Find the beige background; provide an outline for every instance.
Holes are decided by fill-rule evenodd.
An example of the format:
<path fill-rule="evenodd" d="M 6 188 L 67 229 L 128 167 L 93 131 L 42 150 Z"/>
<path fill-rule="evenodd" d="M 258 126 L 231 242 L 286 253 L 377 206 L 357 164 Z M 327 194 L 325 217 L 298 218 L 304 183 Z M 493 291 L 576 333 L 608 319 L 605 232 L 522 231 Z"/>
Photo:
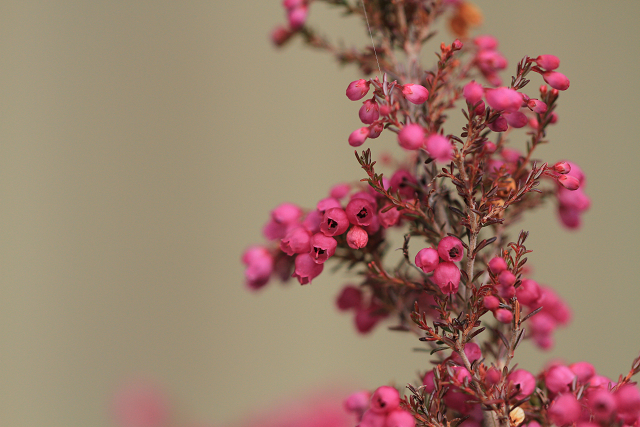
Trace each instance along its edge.
<path fill-rule="evenodd" d="M 352 329 L 350 316 L 335 315 L 332 302 L 345 277 L 326 274 L 304 289 L 293 283 L 286 289 L 274 283 L 256 296 L 245 291 L 239 257 L 246 245 L 261 241 L 260 230 L 271 208 L 283 200 L 310 206 L 335 182 L 362 178 L 346 138 L 358 126 L 357 105 L 343 97 L 348 82 L 361 76 L 354 69 L 337 67 L 328 56 L 302 49 L 298 41 L 277 53 L 266 39 L 271 28 L 285 19 L 279 1 L 160 1 L 0 0 L 0 217 L 1 221 L 0 354 L 0 426 L 108 426 L 107 403 L 115 387 L 124 379 L 140 372 L 163 383 L 176 402 L 178 420 L 228 423 L 288 395 L 337 381 L 372 387 L 390 381 L 407 382 L 427 367 L 426 356 L 411 352 L 416 340 L 379 329 L 371 336 L 359 339 Z M 640 125 L 638 120 L 640 35 L 637 24 L 640 3 L 632 1 L 543 1 L 529 2 L 477 1 L 487 17 L 483 30 L 500 38 L 502 51 L 513 65 L 524 55 L 555 54 L 562 58 L 561 71 L 571 78 L 571 89 L 561 97 L 559 124 L 549 132 L 553 143 L 538 153 L 550 161 L 570 157 L 585 169 L 593 205 L 579 234 L 560 228 L 552 207 L 529 216 L 521 226 L 530 230 L 536 280 L 555 286 L 574 308 L 574 325 L 560 333 L 555 351 L 544 355 L 527 346 L 521 353 L 520 364 L 535 370 L 549 357 L 592 361 L 601 372 L 612 377 L 626 370 L 640 348 L 638 293 L 638 165 Z M 366 43 L 366 36 L 355 20 L 339 20 L 337 12 L 314 3 L 309 18 L 327 34 Z M 395 140 L 389 136 L 370 143 L 375 153 Z M 452 39 L 443 33 L 436 41 Z"/>

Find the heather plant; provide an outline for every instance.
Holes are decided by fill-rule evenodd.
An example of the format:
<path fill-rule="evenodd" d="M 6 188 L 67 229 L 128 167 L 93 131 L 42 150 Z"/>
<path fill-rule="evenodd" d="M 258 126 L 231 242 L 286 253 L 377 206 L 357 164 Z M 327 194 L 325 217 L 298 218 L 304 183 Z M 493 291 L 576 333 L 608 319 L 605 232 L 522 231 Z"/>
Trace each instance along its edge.
<path fill-rule="evenodd" d="M 330 264 L 356 272 L 360 281 L 344 285 L 336 299 L 337 308 L 353 316 L 355 328 L 364 335 L 385 321 L 391 330 L 413 333 L 432 357 L 419 378 L 407 384 L 404 398 L 398 389 L 384 384 L 376 390 L 355 392 L 343 404 L 361 427 L 468 426 L 640 426 L 640 392 L 631 377 L 640 371 L 640 357 L 633 362 L 630 371 L 614 381 L 599 374 L 589 362 L 550 363 L 539 374 L 517 368 L 515 352 L 525 339 L 544 350 L 552 347 L 554 331 L 571 321 L 571 309 L 553 290 L 527 277 L 527 233 L 516 228 L 523 215 L 545 203 L 555 203 L 561 224 L 576 230 L 591 202 L 584 191 L 586 180 L 583 171 L 571 160 L 546 161 L 539 146 L 549 143 L 561 92 L 570 88 L 569 79 L 558 70 L 561 61 L 554 55 L 525 56 L 514 66 L 512 79 L 504 83 L 500 74 L 509 67 L 492 35 L 469 36 L 482 19 L 479 9 L 465 1 L 411 0 L 323 0 L 350 15 L 359 15 L 374 45 L 346 49 L 325 38 L 306 23 L 312 0 L 283 0 L 288 23 L 273 30 L 272 41 L 280 47 L 296 36 L 312 47 L 330 52 L 340 63 L 357 65 L 363 77 L 346 86 L 346 98 L 362 102 L 357 114 L 362 125 L 344 138 L 353 147 L 381 145 L 376 140 L 397 141 L 403 156 L 382 155 L 376 160 L 370 147 L 354 153 L 363 174 L 352 183 L 337 183 L 310 209 L 288 202 L 274 207 L 262 232 L 269 243 L 248 248 L 243 255 L 247 288 L 258 291 L 272 279 L 295 280 L 307 286 Z M 435 37 L 437 20 L 445 20 L 454 36 L 438 47 L 433 64 L 424 65 L 423 47 Z M 464 125 L 456 130 L 448 118 L 461 113 Z M 388 260 L 393 249 L 401 249 L 400 262 Z M 389 236 L 397 229 L 404 238 L 396 243 Z"/>

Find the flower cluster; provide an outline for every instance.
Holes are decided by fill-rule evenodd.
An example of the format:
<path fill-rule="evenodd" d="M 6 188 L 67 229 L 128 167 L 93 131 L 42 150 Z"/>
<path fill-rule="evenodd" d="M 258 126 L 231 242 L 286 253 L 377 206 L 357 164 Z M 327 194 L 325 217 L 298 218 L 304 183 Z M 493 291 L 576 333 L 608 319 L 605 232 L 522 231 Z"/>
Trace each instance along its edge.
<path fill-rule="evenodd" d="M 468 39 L 467 32 L 482 18 L 476 7 L 465 1 L 366 2 L 352 5 L 347 0 L 324 0 L 352 14 L 368 15 L 375 48 L 342 48 L 321 37 L 304 22 L 311 1 L 284 1 L 290 23 L 285 37 L 273 37 L 277 46 L 298 33 L 308 45 L 331 52 L 342 63 L 357 64 L 364 76 L 346 85 L 346 98 L 362 102 L 357 114 L 362 125 L 345 138 L 352 147 L 359 147 L 374 139 L 396 141 L 404 154 L 400 158 L 382 157 L 383 174 L 370 149 L 354 153 L 365 176 L 358 182 L 337 184 L 310 210 L 287 202 L 274 208 L 262 232 L 269 243 L 248 248 L 242 257 L 248 288 L 259 289 L 275 277 L 286 280 L 293 276 L 304 286 L 321 274 L 327 262 L 359 272 L 359 282 L 344 285 L 335 302 L 340 311 L 353 313 L 356 330 L 366 334 L 384 319 L 393 322 L 389 329 L 412 333 L 429 349 L 434 367 L 410 385 L 404 399 L 397 389 L 384 385 L 372 393 L 359 392 L 346 399 L 345 408 L 357 416 L 360 427 L 529 426 L 640 426 L 640 393 L 630 378 L 640 371 L 640 358 L 635 360 L 628 374 L 615 382 L 596 374 L 594 367 L 584 361 L 567 366 L 556 362 L 537 375 L 515 367 L 515 350 L 527 338 L 543 350 L 553 347 L 553 331 L 571 321 L 571 311 L 556 291 L 529 278 L 527 232 L 508 235 L 522 215 L 549 201 L 556 201 L 561 224 L 574 230 L 591 203 L 584 191 L 585 173 L 572 161 L 545 162 L 536 158 L 558 116 L 555 110 L 561 93 L 570 87 L 569 79 L 557 70 L 561 61 L 554 55 L 525 56 L 518 64 L 508 86 L 499 75 L 509 67 L 494 37 L 486 35 Z M 429 68 L 420 64 L 420 50 L 432 37 L 434 20 L 450 13 L 450 27 L 461 38 L 439 46 L 436 63 Z M 461 130 L 448 125 L 449 114 L 461 108 L 465 123 Z M 389 267 L 388 250 L 401 249 L 402 259 Z M 393 242 L 389 229 L 402 230 L 403 242 Z M 531 78 L 539 78 L 535 92 L 525 90 Z M 379 64 L 381 76 L 365 79 Z"/>

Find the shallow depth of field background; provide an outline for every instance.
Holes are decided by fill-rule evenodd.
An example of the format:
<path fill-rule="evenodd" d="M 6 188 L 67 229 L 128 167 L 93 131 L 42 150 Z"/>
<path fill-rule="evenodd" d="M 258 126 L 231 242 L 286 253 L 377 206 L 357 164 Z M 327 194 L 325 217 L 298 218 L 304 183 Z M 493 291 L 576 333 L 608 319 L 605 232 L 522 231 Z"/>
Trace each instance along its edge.
<path fill-rule="evenodd" d="M 310 207 L 335 183 L 363 178 L 346 137 L 358 124 L 358 107 L 343 95 L 348 82 L 361 77 L 355 69 L 338 67 L 328 55 L 303 49 L 298 41 L 277 52 L 266 39 L 274 25 L 285 22 L 279 1 L 35 1 L 0 1 L 0 260 L 0 426 L 111 426 L 107 406 L 116 387 L 128 378 L 141 375 L 161 382 L 174 401 L 176 425 L 227 425 L 283 399 L 337 383 L 346 388 L 410 382 L 429 366 L 425 354 L 411 351 L 419 343 L 412 337 L 378 328 L 364 339 L 355 333 L 350 315 L 337 315 L 332 300 L 347 278 L 328 269 L 309 286 L 271 284 L 257 295 L 245 291 L 239 257 L 245 246 L 263 241 L 260 232 L 271 208 L 284 200 Z M 574 309 L 574 324 L 558 333 L 556 349 L 546 355 L 525 345 L 517 358 L 522 367 L 538 370 L 549 357 L 591 361 L 601 373 L 615 378 L 640 351 L 638 257 L 640 121 L 637 114 L 640 3 L 628 0 L 615 3 L 547 0 L 534 2 L 477 2 L 485 14 L 485 24 L 476 34 L 489 32 L 498 37 L 512 73 L 521 56 L 548 53 L 561 57 L 561 71 L 571 79 L 571 88 L 560 97 L 559 120 L 549 133 L 552 144 L 540 147 L 538 156 L 551 162 L 567 158 L 577 162 L 587 174 L 587 191 L 593 203 L 578 234 L 561 229 L 552 206 L 526 217 L 519 227 L 531 230 L 529 259 L 537 281 L 554 286 Z M 331 37 L 364 44 L 368 40 L 358 19 L 344 19 L 323 4 L 312 5 L 309 22 Z M 390 133 L 367 143 L 375 155 L 397 143 Z M 429 62 L 440 41 L 452 42 L 452 36 L 442 32 L 422 55 Z M 543 80 L 533 73 L 530 94 Z"/>

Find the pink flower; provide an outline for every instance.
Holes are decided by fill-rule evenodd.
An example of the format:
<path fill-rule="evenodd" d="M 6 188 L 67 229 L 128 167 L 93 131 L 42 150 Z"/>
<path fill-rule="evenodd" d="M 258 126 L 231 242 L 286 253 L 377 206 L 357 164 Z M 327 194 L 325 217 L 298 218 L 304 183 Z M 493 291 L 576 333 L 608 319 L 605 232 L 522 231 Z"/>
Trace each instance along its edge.
<path fill-rule="evenodd" d="M 498 47 L 498 42 L 496 38 L 490 35 L 482 35 L 476 37 L 473 41 L 476 46 L 483 50 L 493 50 Z"/>
<path fill-rule="evenodd" d="M 326 236 L 321 233 L 315 233 L 311 238 L 311 249 L 310 254 L 315 263 L 322 264 L 329 258 L 334 255 L 337 245 L 337 241 L 332 237 Z M 297 258 L 296 261 L 297 264 Z"/>
<path fill-rule="evenodd" d="M 536 385 L 536 380 L 533 374 L 523 369 L 518 369 L 509 374 L 508 379 L 514 386 L 519 386 L 519 392 L 517 396 L 518 399 L 523 399 L 528 396 L 532 394 L 535 389 Z"/>
<path fill-rule="evenodd" d="M 388 414 L 385 421 L 385 427 L 415 427 L 416 421 L 413 415 L 406 411 L 401 409 L 397 409 Z"/>
<path fill-rule="evenodd" d="M 508 124 L 506 119 L 502 116 L 498 116 L 496 119 L 489 123 L 488 122 L 488 127 L 494 132 L 503 132 L 507 130 L 508 128 Z"/>
<path fill-rule="evenodd" d="M 294 33 L 285 27 L 280 25 L 273 29 L 271 33 L 271 41 L 277 46 L 281 46 L 285 44 L 289 40 Z"/>
<path fill-rule="evenodd" d="M 616 400 L 612 394 L 608 390 L 602 389 L 590 389 L 588 392 L 587 403 L 592 415 L 593 415 L 595 420 L 599 422 L 606 422 L 610 420 L 616 408 Z"/>
<path fill-rule="evenodd" d="M 515 275 L 508 270 L 503 270 L 498 276 L 498 280 L 500 284 L 504 287 L 509 287 L 514 285 L 516 281 L 516 279 Z"/>
<path fill-rule="evenodd" d="M 335 236 L 343 234 L 349 227 L 349 221 L 345 212 L 342 208 L 335 207 L 326 210 L 323 217 L 320 228 L 323 234 L 327 236 Z"/>
<path fill-rule="evenodd" d="M 628 423 L 637 420 L 640 415 L 640 391 L 635 385 L 627 384 L 621 387 L 613 394 L 616 401 L 617 410 L 622 420 Z"/>
<path fill-rule="evenodd" d="M 340 183 L 342 184 L 337 184 L 332 187 L 330 191 L 330 197 L 336 199 L 341 199 L 345 197 L 345 196 L 349 194 L 351 186 L 347 183 Z"/>
<path fill-rule="evenodd" d="M 312 280 L 320 274 L 323 270 L 323 264 L 318 264 L 313 257 L 309 254 L 300 254 L 296 256 L 294 274 L 293 272 L 292 277 L 297 277 L 301 285 L 310 284 Z"/>
<path fill-rule="evenodd" d="M 141 380 L 137 380 L 124 386 L 119 390 L 114 398 L 113 405 L 113 415 L 117 423 L 122 427 L 162 427 L 168 424 L 170 410 L 167 397 L 156 385 L 150 382 Z"/>
<path fill-rule="evenodd" d="M 558 365 L 549 369 L 545 375 L 545 384 L 552 393 L 565 393 L 569 391 L 569 387 L 576 376 L 569 368 L 563 365 Z"/>
<path fill-rule="evenodd" d="M 390 187 L 388 188 L 393 191 L 398 191 L 403 198 L 409 198 L 413 197 L 417 183 L 416 179 L 411 173 L 404 169 L 398 169 L 392 176 L 389 183 Z"/>
<path fill-rule="evenodd" d="M 453 149 L 450 141 L 445 137 L 441 135 L 437 134 L 432 134 L 427 138 L 426 143 L 426 147 L 428 152 L 430 156 L 438 162 L 449 162 L 453 157 Z"/>
<path fill-rule="evenodd" d="M 535 60 L 538 66 L 546 70 L 554 70 L 558 67 L 560 62 L 558 57 L 551 55 L 539 55 Z"/>
<path fill-rule="evenodd" d="M 353 198 L 347 205 L 345 212 L 350 223 L 354 225 L 365 226 L 370 225 L 375 214 L 375 208 L 370 202 L 362 198 Z"/>
<path fill-rule="evenodd" d="M 495 275 L 499 275 L 502 271 L 507 269 L 507 265 L 505 260 L 501 257 L 494 257 L 489 261 L 488 266 L 490 271 Z"/>
<path fill-rule="evenodd" d="M 585 384 L 594 376 L 596 372 L 594 366 L 590 363 L 584 361 L 582 362 L 577 362 L 569 365 L 569 369 L 577 376 L 579 383 Z"/>
<path fill-rule="evenodd" d="M 520 93 L 513 89 L 505 87 L 501 87 L 493 89 L 486 89 L 485 94 L 488 105 L 495 110 L 503 110 L 507 112 L 513 112 L 518 110 L 522 106 L 523 100 L 522 96 Z"/>
<path fill-rule="evenodd" d="M 336 304 L 339 310 L 343 311 L 351 309 L 357 309 L 361 307 L 362 303 L 362 291 L 357 287 L 350 285 L 348 285 L 343 288 L 336 301 Z"/>
<path fill-rule="evenodd" d="M 527 279 L 523 279 L 520 285 L 515 292 L 519 302 L 531 308 L 536 308 L 540 305 L 537 302 L 540 297 L 540 288 L 537 282 L 533 280 Z"/>
<path fill-rule="evenodd" d="M 494 312 L 494 316 L 499 322 L 507 324 L 511 322 L 513 318 L 513 315 L 511 311 L 506 309 L 500 308 L 499 308 Z"/>
<path fill-rule="evenodd" d="M 360 79 L 350 83 L 346 91 L 346 95 L 349 99 L 353 101 L 361 99 L 368 93 L 370 87 L 370 83 L 364 79 Z"/>
<path fill-rule="evenodd" d="M 288 10 L 287 13 L 287 17 L 289 25 L 292 30 L 297 30 L 301 29 L 304 25 L 306 21 L 308 14 L 308 8 L 305 4 Z"/>
<path fill-rule="evenodd" d="M 581 412 L 581 405 L 573 394 L 567 393 L 559 396 L 549 405 L 548 414 L 549 418 L 559 427 L 566 426 L 575 422 L 579 419 Z"/>
<path fill-rule="evenodd" d="M 354 224 L 347 233 L 346 240 L 349 247 L 353 249 L 359 249 L 363 248 L 367 245 L 368 241 L 368 233 L 362 228 Z"/>
<path fill-rule="evenodd" d="M 400 213 L 397 208 L 393 207 L 392 203 L 388 203 L 380 209 L 377 216 L 379 220 L 382 227 L 387 228 L 391 227 L 397 224 L 400 217 Z M 387 209 L 390 205 L 391 209 Z"/>
<path fill-rule="evenodd" d="M 405 98 L 409 101 L 414 104 L 422 104 L 427 101 L 429 94 L 428 90 L 424 86 L 417 84 L 407 84 L 402 87 L 402 92 Z"/>
<path fill-rule="evenodd" d="M 518 111 L 512 112 L 506 112 L 502 115 L 506 120 L 509 126 L 516 128 L 522 128 L 528 124 L 528 119 L 526 115 Z"/>
<path fill-rule="evenodd" d="M 408 150 L 416 150 L 420 148 L 423 144 L 425 139 L 425 134 L 424 130 L 421 125 L 415 124 L 408 124 L 403 127 L 398 134 L 398 142 L 400 146 Z"/>
<path fill-rule="evenodd" d="M 432 272 L 436 267 L 438 265 L 439 261 L 438 251 L 432 248 L 423 248 L 416 254 L 415 259 L 415 263 L 417 267 L 421 268 L 423 272 L 428 273 Z"/>
<path fill-rule="evenodd" d="M 498 298 L 490 295 L 485 297 L 483 303 L 484 307 L 488 309 L 489 310 L 496 310 L 499 306 L 500 302 Z"/>
<path fill-rule="evenodd" d="M 464 345 L 464 352 L 466 356 L 470 363 L 472 363 L 477 360 L 479 360 L 482 356 L 481 350 L 477 343 L 469 342 Z M 457 363 L 462 365 L 463 363 L 462 359 L 459 354 L 454 352 L 452 355 L 452 359 Z M 468 373 L 465 368 L 466 373 Z"/>
<path fill-rule="evenodd" d="M 484 94 L 484 88 L 479 84 L 474 81 L 471 81 L 464 86 L 463 91 L 463 95 L 467 102 L 473 106 L 474 105 L 481 101 Z"/>
<path fill-rule="evenodd" d="M 561 185 L 565 188 L 572 191 L 577 190 L 580 186 L 579 180 L 574 177 L 567 174 L 563 174 L 565 175 L 560 175 L 558 178 L 558 183 Z"/>
<path fill-rule="evenodd" d="M 369 406 L 370 392 L 365 390 L 354 393 L 350 395 L 344 400 L 343 405 L 347 411 L 356 413 L 359 419 L 364 412 Z"/>
<path fill-rule="evenodd" d="M 443 293 L 448 294 L 455 294 L 458 290 L 461 274 L 459 268 L 452 262 L 441 262 L 436 267 L 432 276 L 433 280 Z"/>
<path fill-rule="evenodd" d="M 356 147 L 362 145 L 369 136 L 369 127 L 361 127 L 350 134 L 348 138 L 349 145 Z"/>
<path fill-rule="evenodd" d="M 537 114 L 542 114 L 546 112 L 547 110 L 547 104 L 537 99 L 529 99 L 527 102 L 527 107 Z"/>
<path fill-rule="evenodd" d="M 379 118 L 379 107 L 377 103 L 374 99 L 364 101 L 362 106 L 359 111 L 359 117 L 362 122 L 366 124 L 371 124 Z"/>
<path fill-rule="evenodd" d="M 563 74 L 558 72 L 552 71 L 549 71 L 542 73 L 543 78 L 545 82 L 555 89 L 564 91 L 569 88 L 570 82 L 568 78 Z"/>
<path fill-rule="evenodd" d="M 464 249 L 460 240 L 456 237 L 451 236 L 447 236 L 440 240 L 437 249 L 439 255 L 444 261 L 455 262 L 461 261 L 463 257 L 464 253 Z"/>
<path fill-rule="evenodd" d="M 376 389 L 371 398 L 370 406 L 370 410 L 376 413 L 383 413 L 387 414 L 392 411 L 398 408 L 400 403 L 400 397 L 399 392 L 395 388 L 388 386 L 382 386 Z"/>
<path fill-rule="evenodd" d="M 266 248 L 259 246 L 250 246 L 244 253 L 242 257 L 242 261 L 247 267 L 245 270 L 245 277 L 247 286 L 253 290 L 257 290 L 267 284 L 274 268 L 274 262 L 273 257 Z"/>
<path fill-rule="evenodd" d="M 281 241 L 280 246 L 281 250 L 288 255 L 291 256 L 296 253 L 308 253 L 310 249 L 310 244 L 311 232 L 304 227 L 293 227 Z"/>

